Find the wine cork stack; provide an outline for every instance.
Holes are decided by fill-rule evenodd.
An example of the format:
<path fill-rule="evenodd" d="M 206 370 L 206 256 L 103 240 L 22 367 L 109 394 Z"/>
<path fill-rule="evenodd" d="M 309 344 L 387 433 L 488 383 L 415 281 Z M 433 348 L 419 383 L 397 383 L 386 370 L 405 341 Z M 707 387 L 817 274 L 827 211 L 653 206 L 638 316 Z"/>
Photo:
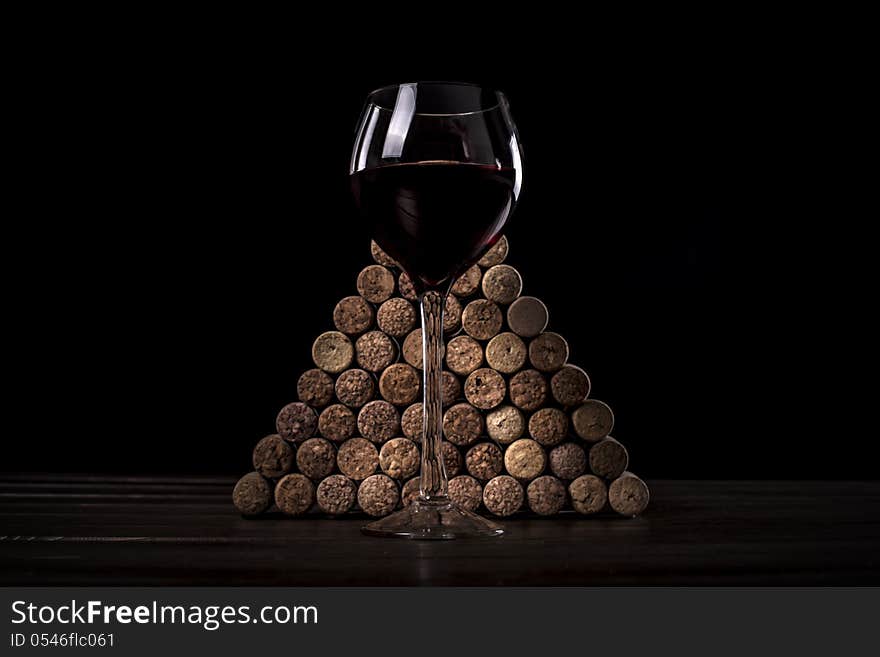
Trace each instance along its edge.
<path fill-rule="evenodd" d="M 549 309 L 536 297 L 522 295 L 523 281 L 517 269 L 505 263 L 509 246 L 503 236 L 476 265 L 459 277 L 448 298 L 444 320 L 443 433 L 442 454 L 449 479 L 449 495 L 457 504 L 471 511 L 507 518 L 521 512 L 550 517 L 567 509 L 585 515 L 608 511 L 632 517 L 644 512 L 650 496 L 646 484 L 629 470 L 629 454 L 623 444 L 611 435 L 616 420 L 609 405 L 592 397 L 591 380 L 584 370 L 568 362 L 570 346 L 560 334 L 549 330 Z M 374 242 L 370 247 L 374 261 L 357 276 L 356 295 L 345 297 L 332 310 L 333 329 L 318 336 L 311 347 L 315 367 L 301 374 L 296 384 L 297 399 L 279 410 L 274 433 L 262 438 L 253 448 L 253 471 L 240 478 L 233 491 L 233 501 L 239 512 L 250 517 L 273 508 L 291 516 L 314 512 L 332 516 L 358 511 L 376 517 L 387 515 L 418 496 L 422 413 L 422 358 L 418 308 L 412 282 Z"/>

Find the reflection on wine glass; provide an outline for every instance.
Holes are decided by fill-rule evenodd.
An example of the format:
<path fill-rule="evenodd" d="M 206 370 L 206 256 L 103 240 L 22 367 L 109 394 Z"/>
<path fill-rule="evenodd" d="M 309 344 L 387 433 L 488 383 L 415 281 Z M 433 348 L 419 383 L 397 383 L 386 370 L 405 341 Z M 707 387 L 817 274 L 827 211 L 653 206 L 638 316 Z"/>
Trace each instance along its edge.
<path fill-rule="evenodd" d="M 456 277 L 472 265 L 496 242 L 518 199 L 523 179 L 519 139 L 503 93 L 464 83 L 423 82 L 395 85 L 376 90 L 368 96 L 358 129 L 350 167 L 353 195 L 378 244 L 406 270 L 419 295 L 423 330 L 424 400 L 420 497 L 403 510 L 363 527 L 366 534 L 431 539 L 500 535 L 503 530 L 498 524 L 455 506 L 447 496 L 447 478 L 440 452 L 442 433 L 441 376 L 442 320 L 444 299 Z"/>

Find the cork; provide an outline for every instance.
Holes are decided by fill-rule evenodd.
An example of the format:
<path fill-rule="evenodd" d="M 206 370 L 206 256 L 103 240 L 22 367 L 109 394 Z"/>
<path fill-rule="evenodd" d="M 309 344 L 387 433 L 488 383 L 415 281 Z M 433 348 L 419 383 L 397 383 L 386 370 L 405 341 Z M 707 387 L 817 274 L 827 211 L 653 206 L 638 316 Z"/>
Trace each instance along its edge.
<path fill-rule="evenodd" d="M 387 267 L 399 267 L 398 263 L 392 258 L 373 240 L 371 240 L 371 254 L 375 262 L 380 265 Z"/>
<path fill-rule="evenodd" d="M 284 439 L 291 442 L 301 442 L 313 436 L 317 427 L 317 415 L 311 407 L 301 402 L 292 402 L 281 409 L 276 419 L 276 432 Z"/>
<path fill-rule="evenodd" d="M 521 338 L 512 332 L 505 332 L 497 335 L 490 340 L 486 347 L 486 361 L 490 367 L 505 374 L 513 374 L 522 368 L 525 363 L 527 355 L 527 347 Z"/>
<path fill-rule="evenodd" d="M 410 478 L 418 472 L 420 463 L 420 450 L 414 442 L 406 438 L 394 438 L 383 445 L 379 454 L 379 464 L 382 471 L 389 476 L 398 480 Z"/>
<path fill-rule="evenodd" d="M 500 332 L 503 324 L 503 315 L 498 305 L 487 299 L 477 299 L 467 304 L 462 312 L 462 327 L 467 334 L 478 340 L 489 340 Z"/>
<path fill-rule="evenodd" d="M 453 285 L 451 290 L 457 297 L 468 297 L 474 294 L 479 289 L 482 275 L 480 268 L 476 264 L 460 275 Z"/>
<path fill-rule="evenodd" d="M 335 388 L 336 398 L 343 404 L 352 408 L 359 408 L 374 398 L 376 390 L 375 382 L 372 375 L 363 369 L 348 369 L 340 374 L 336 381 Z"/>
<path fill-rule="evenodd" d="M 312 357 L 315 364 L 318 368 L 332 374 L 337 374 L 348 368 L 352 362 L 354 351 L 351 341 L 345 334 L 337 331 L 329 331 L 320 335 L 313 344 L 312 351 Z"/>
<path fill-rule="evenodd" d="M 379 379 L 379 387 L 381 396 L 387 401 L 396 405 L 408 405 L 412 403 L 418 398 L 420 389 L 420 376 L 417 370 L 409 364 L 403 363 L 395 363 L 384 370 Z"/>
<path fill-rule="evenodd" d="M 625 447 L 610 435 L 591 446 L 589 454 L 589 462 L 591 471 L 598 476 L 611 480 L 621 476 L 628 466 L 628 453 Z"/>
<path fill-rule="evenodd" d="M 450 407 L 443 415 L 443 433 L 447 440 L 456 445 L 467 446 L 476 441 L 483 432 L 483 416 L 478 410 L 468 403 L 460 403 Z"/>
<path fill-rule="evenodd" d="M 390 270 L 383 266 L 379 265 L 370 265 L 362 270 L 358 276 L 356 285 L 358 293 L 368 301 L 372 303 L 379 304 L 385 301 L 393 294 L 395 286 L 394 277 Z"/>
<path fill-rule="evenodd" d="M 383 474 L 376 474 L 367 478 L 360 484 L 357 495 L 358 504 L 366 514 L 376 517 L 380 517 L 390 514 L 398 504 L 399 498 L 399 492 L 397 484 L 390 478 Z"/>
<path fill-rule="evenodd" d="M 446 362 L 448 369 L 454 373 L 465 377 L 478 368 L 479 368 L 483 361 L 483 351 L 482 347 L 476 340 L 469 336 L 462 335 L 454 338 L 448 342 L 446 349 Z"/>
<path fill-rule="evenodd" d="M 348 335 L 358 335 L 369 329 L 373 323 L 375 314 L 371 305 L 362 296 L 348 296 L 339 301 L 333 310 L 333 321 L 337 330 Z"/>
<path fill-rule="evenodd" d="M 299 472 L 314 480 L 319 480 L 331 474 L 335 468 L 336 460 L 336 449 L 330 442 L 323 438 L 311 438 L 300 445 L 296 454 L 296 461 Z"/>
<path fill-rule="evenodd" d="M 569 348 L 567 342 L 559 334 L 551 332 L 544 332 L 533 339 L 529 344 L 529 360 L 534 368 L 543 372 L 553 372 L 561 368 L 566 363 L 569 353 Z"/>
<path fill-rule="evenodd" d="M 272 488 L 270 482 L 257 472 L 251 472 L 240 478 L 233 488 L 232 499 L 235 507 L 242 515 L 256 515 L 262 513 L 268 509 L 272 502 Z"/>
<path fill-rule="evenodd" d="M 568 432 L 569 421 L 566 413 L 556 408 L 543 408 L 534 412 L 529 419 L 529 434 L 541 445 L 547 447 L 559 444 L 566 436 Z"/>
<path fill-rule="evenodd" d="M 418 369 L 423 369 L 423 363 L 422 328 L 416 328 L 407 335 L 404 340 L 402 346 L 402 353 L 404 361 L 410 365 Z"/>
<path fill-rule="evenodd" d="M 397 360 L 398 351 L 396 343 L 386 334 L 380 331 L 371 331 L 360 336 L 355 344 L 356 359 L 361 368 L 370 372 L 379 373 Z"/>
<path fill-rule="evenodd" d="M 517 479 L 528 480 L 534 479 L 544 471 L 547 461 L 547 457 L 545 451 L 536 441 L 525 438 L 516 441 L 508 447 L 504 455 L 504 465 L 508 473 Z"/>
<path fill-rule="evenodd" d="M 524 495 L 521 484 L 515 478 L 505 475 L 501 475 L 491 480 L 485 485 L 483 493 L 483 503 L 488 511 L 495 515 L 503 517 L 509 516 L 516 512 L 523 505 Z"/>
<path fill-rule="evenodd" d="M 272 434 L 265 437 L 258 442 L 253 451 L 252 458 L 254 469 L 263 476 L 269 478 L 278 478 L 290 472 L 294 462 L 295 454 L 294 448 L 286 442 L 277 434 Z"/>
<path fill-rule="evenodd" d="M 498 240 L 484 255 L 477 264 L 483 267 L 490 267 L 501 264 L 507 257 L 509 250 L 508 240 L 505 236 L 501 236 Z"/>
<path fill-rule="evenodd" d="M 449 335 L 457 331 L 461 328 L 461 324 L 462 308 L 461 304 L 455 295 L 451 294 L 446 296 L 443 321 L 444 334 Z"/>
<path fill-rule="evenodd" d="M 411 405 L 405 409 L 401 416 L 401 431 L 405 437 L 415 442 L 421 442 L 423 426 L 423 405 L 420 401 Z"/>
<path fill-rule="evenodd" d="M 469 474 L 478 479 L 483 481 L 487 481 L 501 474 L 503 466 L 503 458 L 501 450 L 496 444 L 489 442 L 484 442 L 473 446 L 468 451 L 465 457 L 465 466 Z"/>
<path fill-rule="evenodd" d="M 581 368 L 571 365 L 565 365 L 552 376 L 550 383 L 551 395 L 561 406 L 568 407 L 578 405 L 589 395 L 591 384 L 588 375 Z"/>
<path fill-rule="evenodd" d="M 323 512 L 330 515 L 341 515 L 347 513 L 354 505 L 357 494 L 357 485 L 349 478 L 340 474 L 336 474 L 323 479 L 317 487 L 316 500 L 318 508 Z"/>
<path fill-rule="evenodd" d="M 526 489 L 527 502 L 530 509 L 536 514 L 545 516 L 557 514 L 563 508 L 566 498 L 566 489 L 563 483 L 555 477 L 545 475 L 533 480 Z"/>
<path fill-rule="evenodd" d="M 491 439 L 503 445 L 509 444 L 522 437 L 525 430 L 525 419 L 522 413 L 513 406 L 505 405 L 493 410 L 487 415 L 485 420 L 487 433 Z"/>
<path fill-rule="evenodd" d="M 318 430 L 321 436 L 334 442 L 343 442 L 354 435 L 356 428 L 356 417 L 353 411 L 348 407 L 342 404 L 334 404 L 323 410 L 318 419 Z"/>
<path fill-rule="evenodd" d="M 637 516 L 645 510 L 649 502 L 649 490 L 645 482 L 630 472 L 624 472 L 616 479 L 612 481 L 608 489 L 608 500 L 612 509 L 623 516 Z"/>
<path fill-rule="evenodd" d="M 484 274 L 482 281 L 482 288 L 484 296 L 495 303 L 505 305 L 512 303 L 521 294 L 523 283 L 520 273 L 513 267 L 503 264 L 499 264 L 488 269 Z"/>
<path fill-rule="evenodd" d="M 602 510 L 605 506 L 607 499 L 607 491 L 604 482 L 599 478 L 594 475 L 586 474 L 580 476 L 569 484 L 569 493 L 574 510 L 582 514 L 593 514 Z"/>
<path fill-rule="evenodd" d="M 358 414 L 357 425 L 361 436 L 375 443 L 383 443 L 398 434 L 400 426 L 398 412 L 392 404 L 383 400 L 374 400 L 365 405 Z"/>
<path fill-rule="evenodd" d="M 398 287 L 400 295 L 410 301 L 418 301 L 418 295 L 410 277 L 407 273 L 402 271 L 398 279 Z"/>
<path fill-rule="evenodd" d="M 557 477 L 564 480 L 572 480 L 576 479 L 586 472 L 587 459 L 585 451 L 580 445 L 573 443 L 564 443 L 553 448 L 550 452 L 548 458 L 550 471 Z"/>
<path fill-rule="evenodd" d="M 608 405 L 601 401 L 593 399 L 588 399 L 571 413 L 571 421 L 575 431 L 582 439 L 592 442 L 596 442 L 607 436 L 612 430 L 614 423 L 614 414 Z"/>
<path fill-rule="evenodd" d="M 340 446 L 337 455 L 337 463 L 341 473 L 356 481 L 360 481 L 373 474 L 378 466 L 378 450 L 374 445 L 364 438 L 356 437 L 348 440 Z"/>
<path fill-rule="evenodd" d="M 465 398 L 473 405 L 483 410 L 489 410 L 499 405 L 504 400 L 506 393 L 506 383 L 502 375 L 490 368 L 481 368 L 471 373 L 467 378 L 464 385 Z"/>
<path fill-rule="evenodd" d="M 455 445 L 448 441 L 442 441 L 440 453 L 445 466 L 447 477 L 451 478 L 458 475 L 461 471 L 462 465 L 462 459 L 460 451 Z"/>
<path fill-rule="evenodd" d="M 406 507 L 420 497 L 420 477 L 417 476 L 410 479 L 402 486 L 400 498 L 400 505 Z"/>
<path fill-rule="evenodd" d="M 310 509 L 315 500 L 315 486 L 309 478 L 302 474 L 295 473 L 286 475 L 276 484 L 274 497 L 276 505 L 280 511 L 288 515 L 301 515 Z"/>
<path fill-rule="evenodd" d="M 380 330 L 396 338 L 403 338 L 417 326 L 417 313 L 412 303 L 404 298 L 394 297 L 382 303 L 376 314 L 377 323 Z"/>
<path fill-rule="evenodd" d="M 448 495 L 452 502 L 462 509 L 472 512 L 476 512 L 482 502 L 483 488 L 479 481 L 473 477 L 466 475 L 461 475 L 451 479 L 448 483 Z"/>
<path fill-rule="evenodd" d="M 542 374 L 536 370 L 521 370 L 510 379 L 510 399 L 513 404 L 524 411 L 533 411 L 543 406 L 547 396 L 547 384 Z"/>
<path fill-rule="evenodd" d="M 334 387 L 334 383 L 333 378 L 323 371 L 315 368 L 307 370 L 299 377 L 297 385 L 297 393 L 299 401 L 315 408 L 319 408 L 325 406 L 330 403 L 333 397 Z"/>
<path fill-rule="evenodd" d="M 532 338 L 542 333 L 548 324 L 549 318 L 546 306 L 537 298 L 529 296 L 522 296 L 515 300 L 507 309 L 507 321 L 511 331 L 524 338 Z"/>
<path fill-rule="evenodd" d="M 444 370 L 441 374 L 441 398 L 442 406 L 445 408 L 459 401 L 462 397 L 462 385 L 458 378 L 452 373 Z"/>

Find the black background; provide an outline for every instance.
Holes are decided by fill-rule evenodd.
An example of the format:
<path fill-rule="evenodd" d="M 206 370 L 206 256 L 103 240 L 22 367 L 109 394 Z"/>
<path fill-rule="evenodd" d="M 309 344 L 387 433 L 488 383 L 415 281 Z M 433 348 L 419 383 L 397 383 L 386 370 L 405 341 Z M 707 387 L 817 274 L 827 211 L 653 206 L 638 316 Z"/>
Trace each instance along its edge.
<path fill-rule="evenodd" d="M 805 294 L 798 279 L 772 279 L 742 243 L 768 244 L 784 233 L 785 213 L 765 220 L 763 204 L 747 205 L 762 184 L 757 172 L 776 151 L 773 123 L 754 121 L 756 107 L 773 117 L 777 81 L 768 66 L 749 59 L 742 45 L 684 42 L 632 33 L 600 48 L 569 39 L 564 49 L 547 51 L 548 35 L 522 25 L 516 37 L 482 49 L 401 45 L 364 38 L 345 54 L 334 41 L 316 49 L 296 44 L 295 35 L 240 39 L 236 32 L 201 40 L 142 37 L 133 45 L 126 34 L 30 52 L 18 75 L 16 136 L 23 146 L 18 173 L 26 199 L 15 211 L 15 239 L 5 241 L 12 414 L 23 428 L 4 439 L 4 471 L 247 472 L 251 447 L 272 429 L 277 408 L 295 398 L 296 378 L 310 363 L 310 342 L 331 325 L 336 300 L 353 292 L 357 272 L 370 261 L 368 240 L 348 198 L 347 166 L 364 94 L 383 84 L 420 79 L 455 79 L 491 84 L 506 91 L 525 146 L 523 198 L 509 228 L 510 263 L 522 271 L 526 293 L 542 298 L 550 309 L 551 327 L 569 339 L 572 361 L 591 373 L 594 396 L 610 403 L 618 417 L 614 435 L 630 448 L 632 470 L 645 477 L 874 477 L 870 463 L 828 448 L 827 412 L 796 412 L 789 401 L 811 383 L 781 354 L 790 336 L 785 301 Z"/>

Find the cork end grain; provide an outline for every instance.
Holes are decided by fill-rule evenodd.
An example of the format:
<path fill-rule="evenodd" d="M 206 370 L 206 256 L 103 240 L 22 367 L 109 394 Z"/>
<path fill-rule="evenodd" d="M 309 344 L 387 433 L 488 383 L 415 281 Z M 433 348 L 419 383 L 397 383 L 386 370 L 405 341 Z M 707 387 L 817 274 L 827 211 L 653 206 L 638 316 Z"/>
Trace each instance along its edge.
<path fill-rule="evenodd" d="M 492 411 L 485 418 L 486 430 L 490 438 L 500 444 L 507 445 L 522 437 L 525 430 L 525 419 L 522 413 L 517 408 L 508 405 L 502 406 Z"/>
<path fill-rule="evenodd" d="M 399 433 L 400 425 L 399 413 L 391 403 L 383 400 L 374 400 L 365 405 L 358 414 L 357 425 L 361 436 L 375 443 L 383 443 Z"/>
<path fill-rule="evenodd" d="M 483 503 L 488 511 L 493 514 L 502 517 L 510 516 L 522 507 L 524 499 L 524 494 L 522 486 L 516 479 L 507 475 L 501 475 L 489 481 L 485 486 L 483 492 Z"/>
<path fill-rule="evenodd" d="M 404 298 L 394 297 L 382 303 L 376 314 L 377 323 L 380 330 L 396 338 L 402 338 L 415 328 L 417 321 L 417 313 L 412 303 Z"/>
<path fill-rule="evenodd" d="M 513 332 L 524 338 L 532 338 L 539 335 L 546 329 L 549 319 L 549 313 L 544 303 L 535 297 L 523 296 L 517 299 L 508 307 L 507 314 L 508 325 Z"/>
<path fill-rule="evenodd" d="M 576 479 L 586 472 L 587 458 L 585 450 L 579 445 L 575 443 L 564 443 L 553 448 L 548 457 L 549 466 L 552 473 L 557 477 L 564 480 L 572 480 Z"/>
<path fill-rule="evenodd" d="M 330 475 L 334 470 L 336 463 L 336 450 L 330 442 L 323 438 L 311 438 L 300 445 L 297 451 L 296 458 L 297 467 L 300 472 L 311 479 L 318 480 Z"/>
<path fill-rule="evenodd" d="M 541 446 L 553 446 L 563 441 L 568 433 L 569 423 L 568 416 L 561 410 L 554 408 L 543 408 L 534 412 L 529 420 L 529 433 Z"/>
<path fill-rule="evenodd" d="M 508 265 L 500 264 L 488 269 L 483 276 L 482 289 L 486 298 L 496 303 L 506 305 L 512 303 L 521 293 L 523 284 L 522 277 L 516 269 Z"/>
<path fill-rule="evenodd" d="M 614 480 L 608 488 L 608 497 L 611 508 L 619 514 L 630 517 L 639 515 L 647 508 L 649 501 L 649 490 L 645 482 L 635 475 L 629 472 L 624 472 L 621 476 Z"/>
<path fill-rule="evenodd" d="M 460 275 L 453 285 L 451 290 L 457 297 L 468 297 L 476 293 L 480 286 L 482 275 L 479 266 L 474 265 Z"/>
<path fill-rule="evenodd" d="M 352 408 L 360 408 L 374 398 L 376 391 L 375 383 L 372 375 L 367 371 L 360 369 L 348 369 L 340 374 L 336 381 L 335 390 L 337 399 L 343 404 Z"/>
<path fill-rule="evenodd" d="M 530 480 L 539 476 L 545 469 L 547 462 L 546 452 L 536 441 L 525 438 L 516 441 L 508 447 L 504 455 L 504 465 L 509 475 L 521 480 Z"/>
<path fill-rule="evenodd" d="M 594 475 L 585 474 L 572 481 L 569 487 L 569 492 L 574 510 L 582 514 L 593 514 L 602 510 L 605 506 L 607 499 L 607 490 L 603 481 Z"/>
<path fill-rule="evenodd" d="M 449 341 L 446 347 L 446 361 L 448 369 L 454 373 L 462 376 L 466 376 L 480 367 L 483 361 L 483 350 L 481 345 L 473 338 L 469 336 L 458 336 Z"/>
<path fill-rule="evenodd" d="M 571 413 L 571 419 L 575 432 L 583 439 L 590 442 L 596 442 L 607 436 L 611 431 L 614 425 L 614 416 L 610 407 L 602 401 L 592 399 L 588 399 Z"/>
<path fill-rule="evenodd" d="M 566 489 L 560 480 L 552 476 L 541 476 L 532 481 L 527 487 L 526 494 L 529 508 L 538 515 L 556 515 L 563 507 L 566 500 Z"/>
<path fill-rule="evenodd" d="M 316 493 L 316 500 L 318 508 L 323 512 L 330 515 L 341 515 L 347 513 L 355 504 L 357 493 L 357 486 L 350 478 L 337 473 L 326 478 L 318 485 Z"/>
<path fill-rule="evenodd" d="M 406 507 L 416 500 L 420 497 L 420 477 L 414 477 L 406 482 L 401 489 L 400 506 Z"/>
<path fill-rule="evenodd" d="M 398 263 L 392 258 L 373 240 L 371 240 L 371 255 L 376 263 L 390 268 L 395 267 L 399 268 Z"/>
<path fill-rule="evenodd" d="M 361 481 L 374 473 L 378 466 L 379 460 L 378 451 L 374 444 L 361 437 L 356 437 L 350 439 L 341 445 L 337 454 L 337 464 L 341 473 L 356 481 Z"/>
<path fill-rule="evenodd" d="M 477 264 L 482 267 L 491 267 L 503 263 L 507 257 L 509 252 L 509 244 L 506 236 L 501 236 L 498 240 L 483 256 Z"/>
<path fill-rule="evenodd" d="M 355 344 L 356 361 L 361 368 L 370 372 L 379 373 L 396 361 L 398 353 L 397 345 L 390 336 L 380 331 L 371 331 L 359 337 Z"/>
<path fill-rule="evenodd" d="M 505 374 L 513 374 L 522 368 L 525 363 L 527 355 L 527 347 L 520 337 L 511 332 L 505 332 L 497 335 L 490 340 L 486 347 L 486 361 L 490 367 Z"/>
<path fill-rule="evenodd" d="M 464 395 L 468 402 L 479 409 L 488 410 L 498 406 L 506 397 L 507 387 L 504 378 L 495 370 L 488 368 L 481 368 L 471 373 L 467 378 L 464 385 Z"/>
<path fill-rule="evenodd" d="M 317 428 L 317 415 L 311 407 L 301 402 L 294 402 L 282 407 L 276 419 L 276 431 L 283 439 L 292 442 L 301 442 L 313 436 Z"/>
<path fill-rule="evenodd" d="M 482 502 L 483 488 L 479 481 L 471 476 L 465 475 L 461 475 L 451 479 L 448 483 L 448 495 L 452 502 L 461 508 L 471 512 L 476 512 Z"/>
<path fill-rule="evenodd" d="M 252 458 L 254 469 L 263 476 L 269 478 L 277 478 L 289 473 L 294 463 L 295 453 L 294 448 L 277 434 L 271 434 L 260 440 L 254 448 Z"/>
<path fill-rule="evenodd" d="M 457 447 L 448 441 L 442 441 L 440 452 L 448 478 L 456 477 L 461 472 L 462 464 L 462 458 L 461 453 Z"/>
<path fill-rule="evenodd" d="M 401 431 L 405 437 L 417 443 L 421 441 L 423 426 L 423 405 L 420 401 L 406 408 L 401 417 Z"/>
<path fill-rule="evenodd" d="M 312 357 L 315 364 L 318 368 L 332 374 L 337 374 L 348 368 L 352 363 L 354 351 L 351 341 L 346 335 L 338 331 L 327 331 L 316 338 L 312 348 Z"/>
<path fill-rule="evenodd" d="M 453 406 L 444 413 L 442 424 L 443 432 L 446 439 L 456 445 L 467 446 L 477 440 L 483 431 L 483 416 L 477 409 L 467 403 L 461 403 Z"/>
<path fill-rule="evenodd" d="M 479 480 L 487 481 L 501 474 L 503 466 L 503 458 L 501 449 L 495 443 L 485 442 L 476 445 L 469 449 L 465 458 L 465 467 L 469 474 Z"/>
<path fill-rule="evenodd" d="M 354 412 L 349 408 L 342 404 L 334 404 L 323 410 L 318 419 L 318 430 L 321 436 L 334 442 L 343 442 L 354 435 L 356 428 L 356 418 Z"/>
<path fill-rule="evenodd" d="M 497 304 L 487 299 L 477 299 L 467 304 L 462 313 L 462 327 L 467 334 L 476 340 L 489 340 L 500 332 L 503 324 L 503 315 Z"/>
<path fill-rule="evenodd" d="M 589 459 L 590 467 L 594 474 L 609 480 L 619 477 L 628 468 L 628 453 L 625 447 L 609 435 L 592 446 L 589 453 Z"/>
<path fill-rule="evenodd" d="M 520 371 L 512 377 L 510 383 L 510 398 L 513 405 L 525 411 L 533 411 L 543 406 L 547 397 L 547 385 L 544 376 L 536 370 L 531 369 Z"/>
<path fill-rule="evenodd" d="M 462 398 L 462 385 L 458 378 L 453 373 L 444 370 L 441 374 L 441 403 L 444 408 L 450 406 L 458 401 Z"/>
<path fill-rule="evenodd" d="M 334 325 L 338 331 L 350 335 L 356 335 L 364 332 L 372 326 L 374 319 L 374 312 L 372 307 L 362 296 L 348 296 L 338 302 L 333 311 L 333 319 Z"/>
<path fill-rule="evenodd" d="M 408 479 L 417 473 L 420 463 L 420 451 L 414 442 L 406 438 L 395 438 L 384 444 L 379 452 L 379 462 L 381 470 L 392 479 Z"/>
<path fill-rule="evenodd" d="M 382 474 L 376 474 L 367 478 L 360 484 L 357 496 L 358 504 L 364 512 L 373 517 L 380 517 L 390 514 L 398 504 L 399 498 L 399 491 L 396 483 L 389 476 Z"/>
<path fill-rule="evenodd" d="M 550 387 L 553 398 L 561 405 L 565 407 L 575 406 L 583 402 L 589 395 L 591 386 L 589 377 L 581 368 L 571 365 L 565 365 L 551 377 Z"/>
<path fill-rule="evenodd" d="M 394 276 L 388 268 L 378 264 L 368 266 L 361 271 L 358 276 L 356 285 L 358 293 L 367 301 L 377 304 L 380 304 L 389 298 L 394 293 L 395 285 L 395 281 Z"/>
<path fill-rule="evenodd" d="M 269 482 L 257 472 L 251 472 L 240 478 L 233 488 L 232 499 L 235 507 L 242 515 L 255 515 L 265 512 L 272 503 L 272 488 Z"/>
<path fill-rule="evenodd" d="M 279 510 L 288 515 L 296 516 L 304 514 L 310 509 L 315 499 L 315 487 L 311 480 L 303 474 L 296 473 L 287 475 L 278 482 L 275 489 L 275 503 Z"/>
<path fill-rule="evenodd" d="M 387 401 L 396 405 L 408 405 L 412 403 L 418 398 L 420 389 L 420 376 L 414 367 L 405 363 L 397 363 L 386 368 L 381 375 L 379 381 L 379 388 L 381 396 Z"/>
<path fill-rule="evenodd" d="M 544 332 L 532 339 L 529 345 L 529 360 L 534 368 L 543 372 L 553 372 L 563 367 L 567 361 L 569 354 L 569 348 L 567 342 L 559 334 L 551 332 Z"/>
<path fill-rule="evenodd" d="M 313 407 L 318 408 L 325 406 L 332 401 L 334 390 L 334 382 L 332 377 L 322 370 L 316 368 L 305 371 L 298 380 L 297 387 L 297 394 L 299 401 Z"/>

